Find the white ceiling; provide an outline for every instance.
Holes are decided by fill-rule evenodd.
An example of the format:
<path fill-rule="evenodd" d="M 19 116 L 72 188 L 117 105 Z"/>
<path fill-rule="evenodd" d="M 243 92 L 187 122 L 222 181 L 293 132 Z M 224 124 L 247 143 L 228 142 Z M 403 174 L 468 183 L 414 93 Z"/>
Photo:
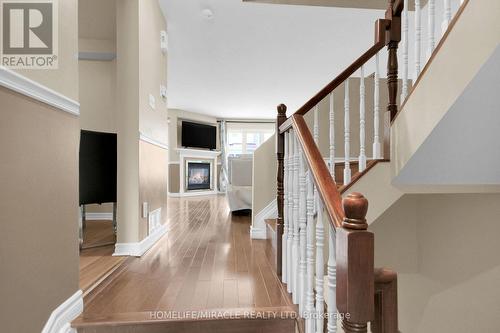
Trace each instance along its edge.
<path fill-rule="evenodd" d="M 303 104 L 373 43 L 375 19 L 384 17 L 383 11 L 305 6 L 289 6 L 243 2 L 239 0 L 159 0 L 168 24 L 169 45 L 168 56 L 168 100 L 169 108 L 181 109 L 210 115 L 222 118 L 275 118 L 277 104 L 285 103 L 292 112 Z M 205 16 L 206 8 L 214 14 L 210 19 Z"/>

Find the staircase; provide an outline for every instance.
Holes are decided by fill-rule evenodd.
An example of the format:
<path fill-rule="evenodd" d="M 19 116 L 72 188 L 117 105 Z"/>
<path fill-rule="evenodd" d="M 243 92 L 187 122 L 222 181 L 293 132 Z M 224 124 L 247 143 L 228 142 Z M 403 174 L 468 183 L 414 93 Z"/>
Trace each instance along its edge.
<path fill-rule="evenodd" d="M 375 43 L 351 65 L 289 117 L 285 105 L 279 105 L 277 120 L 279 131 L 277 142 L 278 171 L 277 182 L 278 215 L 276 230 L 268 228 L 271 240 L 276 237 L 277 266 L 283 282 L 299 310 L 306 332 L 336 332 L 342 327 L 343 332 L 366 332 L 370 321 L 372 332 L 398 332 L 397 273 L 385 268 L 374 269 L 374 235 L 367 228 L 409 190 L 405 183 L 410 171 L 414 174 L 430 174 L 422 166 L 426 151 L 420 149 L 431 136 L 434 129 L 442 125 L 455 100 L 474 84 L 466 85 L 476 75 L 481 76 L 481 66 L 497 69 L 495 61 L 487 62 L 488 58 L 495 57 L 495 49 L 499 42 L 500 30 L 493 16 L 476 14 L 486 5 L 467 1 L 455 2 L 445 1 L 442 26 L 442 37 L 437 39 L 435 1 L 429 1 L 426 58 L 423 51 L 421 1 L 415 1 L 414 64 L 409 65 L 410 35 L 407 1 L 390 1 L 385 17 L 375 22 Z M 457 69 L 457 63 L 450 62 L 450 50 L 469 52 L 466 70 L 438 102 L 439 111 L 431 103 L 440 98 L 439 79 L 445 84 Z M 360 139 L 355 162 L 352 157 L 352 117 L 357 114 L 352 112 L 352 77 L 359 81 L 359 127 L 355 126 L 356 135 Z M 380 61 L 384 56 L 381 51 L 387 46 L 387 106 L 382 110 Z M 488 40 L 476 56 L 466 41 L 469 37 L 472 44 L 477 44 L 477 35 L 489 29 Z M 328 104 L 329 133 L 319 133 L 322 106 Z M 437 190 L 435 184 L 427 184 L 426 192 L 422 192 L 422 186 L 414 186 L 413 191 L 421 193 L 431 193 Z M 373 129 L 370 157 L 367 153 L 367 128 Z M 489 0 L 487 7 L 496 13 L 500 12 L 500 5 Z M 461 167 L 458 163 L 432 175 L 441 176 L 451 169 Z M 437 165 L 445 157 L 434 155 L 429 164 Z M 373 81 L 373 95 L 367 96 L 367 81 Z M 489 191 L 483 186 L 475 186 L 468 191 Z M 339 96 L 343 97 L 344 107 L 339 111 L 338 102 Z M 478 28 L 480 17 L 485 18 L 485 28 Z M 484 74 L 485 80 L 498 82 L 493 76 Z M 373 113 L 372 123 L 367 123 L 367 112 Z M 373 98 L 373 109 L 367 110 L 368 100 Z M 324 158 L 325 137 L 327 137 L 328 152 Z M 492 174 L 490 181 L 499 184 L 500 180 Z M 401 45 L 402 54 L 398 59 L 397 50 Z M 344 133 L 339 143 L 338 130 Z M 409 76 L 415 67 L 413 82 Z M 375 75 L 366 77 L 365 73 L 372 71 Z M 402 69 L 402 78 L 398 79 L 398 72 Z M 486 179 L 476 174 L 476 179 Z M 488 110 L 496 109 L 488 104 Z M 481 104 L 481 100 L 470 98 Z"/>

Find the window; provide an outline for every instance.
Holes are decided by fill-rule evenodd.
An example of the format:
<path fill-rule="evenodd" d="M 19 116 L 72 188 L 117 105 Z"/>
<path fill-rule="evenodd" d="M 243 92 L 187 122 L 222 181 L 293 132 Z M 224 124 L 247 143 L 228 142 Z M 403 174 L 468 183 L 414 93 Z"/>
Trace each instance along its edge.
<path fill-rule="evenodd" d="M 275 131 L 275 123 L 247 123 L 227 122 L 227 154 L 230 155 L 252 154 L 259 146 L 273 135 Z"/>

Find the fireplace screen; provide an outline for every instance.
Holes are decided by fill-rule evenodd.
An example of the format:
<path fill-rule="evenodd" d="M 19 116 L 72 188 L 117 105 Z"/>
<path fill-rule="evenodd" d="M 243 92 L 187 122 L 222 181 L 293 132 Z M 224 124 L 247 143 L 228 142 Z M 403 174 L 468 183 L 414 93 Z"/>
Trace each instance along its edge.
<path fill-rule="evenodd" d="M 187 190 L 202 190 L 207 189 L 207 190 L 211 189 L 210 170 L 210 163 L 198 162 L 188 162 L 187 169 Z"/>

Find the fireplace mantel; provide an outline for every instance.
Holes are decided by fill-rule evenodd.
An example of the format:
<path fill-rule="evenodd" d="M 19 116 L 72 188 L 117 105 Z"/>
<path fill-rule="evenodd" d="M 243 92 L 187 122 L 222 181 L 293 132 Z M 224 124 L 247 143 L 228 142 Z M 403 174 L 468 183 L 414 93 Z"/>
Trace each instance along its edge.
<path fill-rule="evenodd" d="M 177 148 L 176 150 L 179 155 L 179 164 L 180 162 L 179 171 L 180 175 L 179 176 L 180 186 L 179 191 L 179 195 L 183 197 L 188 196 L 209 195 L 218 194 L 217 184 L 218 184 L 217 158 L 221 153 L 220 151 L 216 151 L 197 149 Z M 211 190 L 187 190 L 186 179 L 187 163 L 190 161 L 197 161 L 210 163 L 211 169 Z"/>

